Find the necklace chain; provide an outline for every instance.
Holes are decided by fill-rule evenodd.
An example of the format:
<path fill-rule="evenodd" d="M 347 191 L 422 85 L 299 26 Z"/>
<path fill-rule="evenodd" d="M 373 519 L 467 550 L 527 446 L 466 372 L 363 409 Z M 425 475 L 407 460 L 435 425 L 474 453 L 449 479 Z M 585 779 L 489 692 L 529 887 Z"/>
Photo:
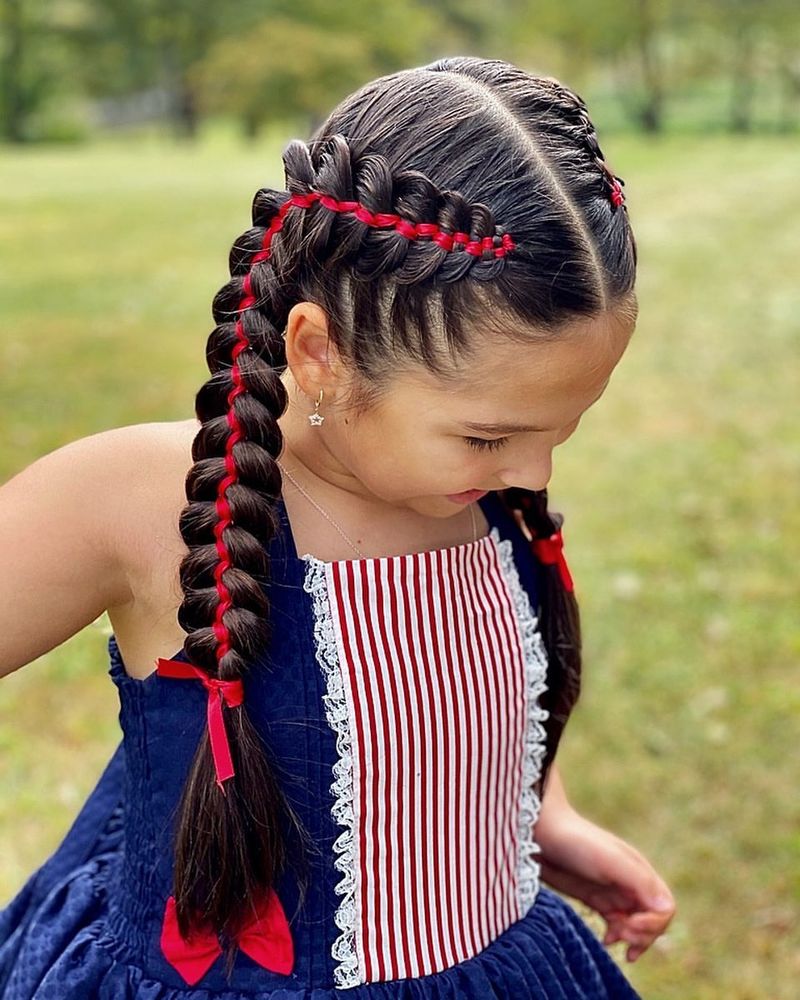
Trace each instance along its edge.
<path fill-rule="evenodd" d="M 309 501 L 333 526 L 351 547 L 355 551 L 363 558 L 363 554 L 344 531 L 337 523 L 310 495 L 296 480 L 280 462 L 277 463 L 281 471 Z M 477 532 L 474 508 L 474 504 L 470 504 L 469 507 L 471 518 L 473 541 L 477 541 Z"/>
<path fill-rule="evenodd" d="M 297 488 L 311 503 L 336 529 L 347 542 L 362 558 L 363 554 L 339 525 L 333 519 L 310 495 L 295 479 L 279 461 L 278 465 L 281 470 Z"/>

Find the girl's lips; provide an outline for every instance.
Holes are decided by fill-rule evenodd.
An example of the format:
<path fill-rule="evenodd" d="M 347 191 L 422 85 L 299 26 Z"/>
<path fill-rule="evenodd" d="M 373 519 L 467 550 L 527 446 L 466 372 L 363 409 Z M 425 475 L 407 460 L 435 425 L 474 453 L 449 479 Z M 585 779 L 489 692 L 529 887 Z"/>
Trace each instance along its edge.
<path fill-rule="evenodd" d="M 477 500 L 486 495 L 488 491 L 472 490 L 468 490 L 457 494 L 447 495 L 447 499 L 457 503 L 469 503 Z"/>

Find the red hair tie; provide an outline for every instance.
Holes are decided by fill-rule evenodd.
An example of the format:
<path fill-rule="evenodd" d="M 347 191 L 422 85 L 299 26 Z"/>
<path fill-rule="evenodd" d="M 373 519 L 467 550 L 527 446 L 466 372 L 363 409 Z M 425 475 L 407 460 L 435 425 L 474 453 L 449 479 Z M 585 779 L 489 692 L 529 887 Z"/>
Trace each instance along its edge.
<path fill-rule="evenodd" d="M 560 529 L 548 538 L 536 538 L 532 543 L 533 551 L 541 563 L 548 565 L 557 565 L 563 586 L 569 592 L 574 592 L 574 584 L 563 551 L 563 537 Z"/>
<path fill-rule="evenodd" d="M 223 702 L 228 707 L 238 707 L 245 697 L 241 679 L 226 681 L 211 677 L 204 671 L 193 664 L 181 661 L 158 658 L 157 663 L 157 672 L 160 676 L 176 679 L 200 679 L 208 693 L 207 710 L 207 724 L 218 785 L 224 793 L 223 783 L 235 774 L 222 713 Z"/>

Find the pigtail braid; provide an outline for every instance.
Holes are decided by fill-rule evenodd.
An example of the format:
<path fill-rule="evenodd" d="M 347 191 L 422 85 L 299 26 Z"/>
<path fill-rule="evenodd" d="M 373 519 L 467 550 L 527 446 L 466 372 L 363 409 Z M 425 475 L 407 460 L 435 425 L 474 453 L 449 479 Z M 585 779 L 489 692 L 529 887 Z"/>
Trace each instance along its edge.
<path fill-rule="evenodd" d="M 179 568 L 184 597 L 177 618 L 188 634 L 183 645 L 189 662 L 220 682 L 240 681 L 270 640 L 268 544 L 279 529 L 276 501 L 282 487 L 276 460 L 284 444 L 278 421 L 289 401 L 278 371 L 286 364 L 281 331 L 285 325 L 289 302 L 269 260 L 272 237 L 281 228 L 278 207 L 286 193 L 262 191 L 256 195 L 252 214 L 255 224 L 233 247 L 230 258 L 231 281 L 214 297 L 213 314 L 217 325 L 207 341 L 206 357 L 211 377 L 196 394 L 195 411 L 202 425 L 191 447 L 194 464 L 186 478 L 187 505 L 180 515 L 180 532 L 189 550 Z M 224 711 L 233 773 L 221 778 L 208 731 L 203 732 L 179 803 L 175 842 L 174 894 L 178 927 L 185 938 L 194 925 L 209 922 L 226 940 L 227 968 L 232 969 L 237 928 L 253 912 L 259 895 L 274 882 L 287 863 L 287 849 L 278 818 L 287 814 L 302 836 L 306 836 L 281 791 L 244 701 Z"/>
<path fill-rule="evenodd" d="M 541 792 L 555 756 L 566 722 L 580 695 L 581 681 L 581 638 L 579 608 L 572 589 L 565 586 L 559 566 L 555 564 L 540 563 L 538 598 L 539 627 L 548 657 L 547 688 L 541 695 L 539 704 L 550 713 L 543 724 L 546 735 L 546 752 L 539 783 Z M 499 495 L 509 510 L 519 512 L 533 539 L 547 539 L 560 530 L 563 523 L 563 515 L 549 510 L 547 490 L 533 491 L 515 487 L 506 489 Z"/>

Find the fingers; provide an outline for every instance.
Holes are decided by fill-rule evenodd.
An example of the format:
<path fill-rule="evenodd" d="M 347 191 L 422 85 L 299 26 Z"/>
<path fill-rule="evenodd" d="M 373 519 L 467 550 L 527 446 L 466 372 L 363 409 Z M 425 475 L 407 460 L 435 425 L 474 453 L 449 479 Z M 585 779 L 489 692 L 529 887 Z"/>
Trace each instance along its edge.
<path fill-rule="evenodd" d="M 607 946 L 618 941 L 626 941 L 629 945 L 626 955 L 628 961 L 633 962 L 644 953 L 657 937 L 662 934 L 674 916 L 675 910 L 674 904 L 669 910 L 655 911 L 651 910 L 628 914 L 620 912 L 606 914 L 607 929 L 602 942 Z"/>

